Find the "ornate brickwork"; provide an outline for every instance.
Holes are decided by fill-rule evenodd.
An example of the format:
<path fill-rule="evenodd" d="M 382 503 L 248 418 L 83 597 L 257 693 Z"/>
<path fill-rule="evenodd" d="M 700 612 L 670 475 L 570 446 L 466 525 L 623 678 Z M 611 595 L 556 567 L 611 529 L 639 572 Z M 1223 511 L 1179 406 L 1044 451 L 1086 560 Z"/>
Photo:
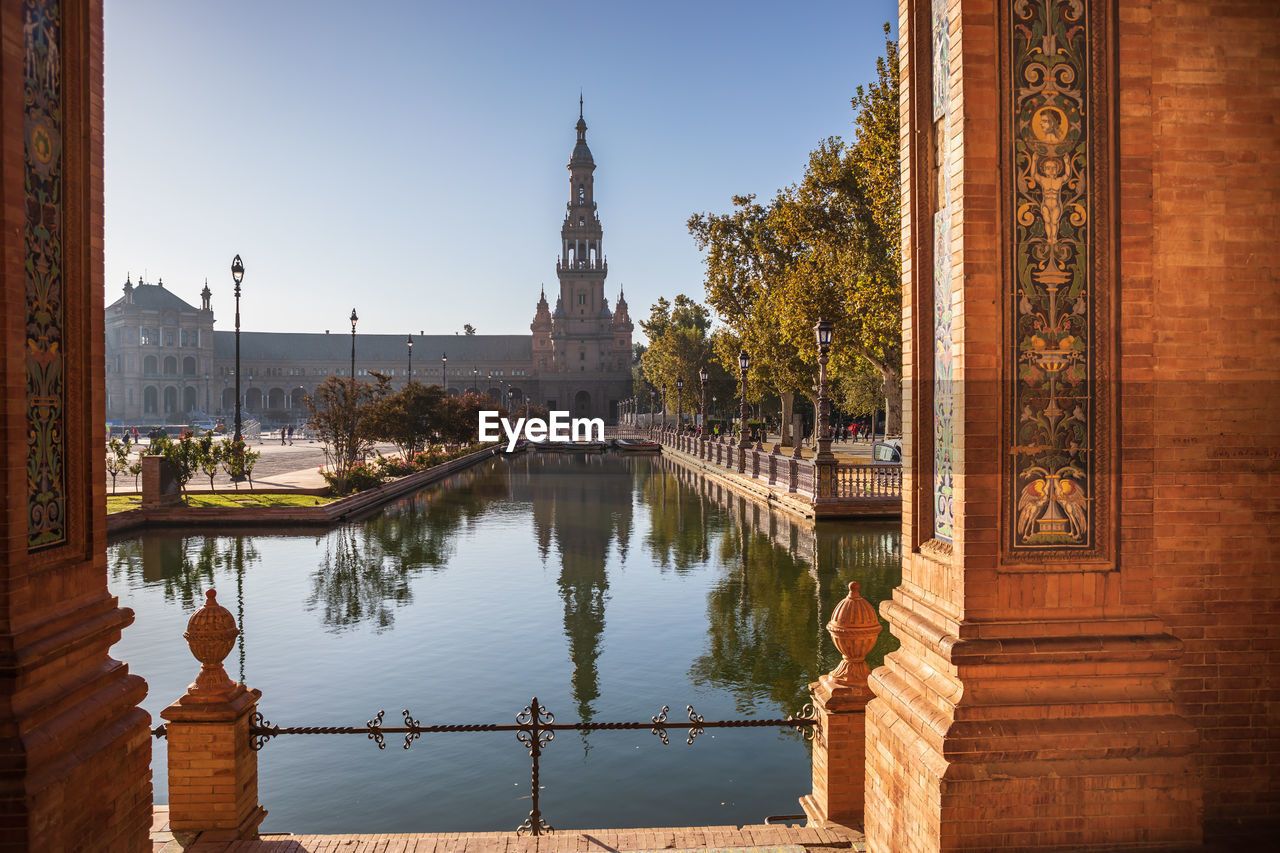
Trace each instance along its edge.
<path fill-rule="evenodd" d="M 948 0 L 932 0 L 931 16 L 932 70 L 932 115 L 935 131 L 934 166 L 936 175 L 935 206 L 933 229 L 934 288 L 933 292 L 934 342 L 933 440 L 934 446 L 934 537 L 949 542 L 953 536 L 953 424 L 954 408 L 952 388 L 951 223 L 949 122 L 950 118 Z"/>
<path fill-rule="evenodd" d="M 1012 267 L 1014 278 L 1011 337 L 1013 361 L 1010 487 L 1012 547 L 1014 551 L 1087 550 L 1094 547 L 1096 521 L 1096 395 L 1093 209 L 1089 115 L 1090 31 L 1086 4 L 1080 0 L 1019 0 L 1013 4 L 1007 36 L 1013 72 L 1011 91 L 1013 180 Z"/>
<path fill-rule="evenodd" d="M 26 337 L 28 528 L 28 548 L 37 549 L 66 541 L 66 504 L 64 412 L 65 400 L 63 334 L 63 268 L 61 31 L 59 0 L 26 0 L 24 12 L 24 109 Z"/>

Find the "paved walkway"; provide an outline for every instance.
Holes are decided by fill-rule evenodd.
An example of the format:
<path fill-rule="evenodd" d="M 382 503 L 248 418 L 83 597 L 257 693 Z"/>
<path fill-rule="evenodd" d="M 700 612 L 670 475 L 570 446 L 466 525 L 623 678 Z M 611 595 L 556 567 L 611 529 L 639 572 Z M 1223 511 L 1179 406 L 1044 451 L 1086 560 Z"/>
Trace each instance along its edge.
<path fill-rule="evenodd" d="M 539 837 L 519 836 L 512 832 L 415 834 L 265 835 L 258 841 L 220 842 L 192 841 L 176 838 L 167 828 L 168 806 L 156 806 L 152 833 L 153 853 L 361 853 L 641 853 L 684 853 L 688 851 L 740 851 L 744 853 L 812 853 L 865 851 L 862 833 L 841 827 L 825 829 L 776 825 L 574 830 L 563 830 Z"/>
<path fill-rule="evenodd" d="M 249 448 L 262 454 L 254 467 L 254 487 L 266 489 L 319 489 L 327 485 L 320 473 L 320 468 L 325 462 L 322 444 L 311 440 L 295 439 L 294 445 L 280 444 L 278 437 L 273 441 L 269 439 L 261 443 L 249 442 Z M 209 491 L 209 479 L 198 472 L 188 484 L 188 492 Z M 121 493 L 135 491 L 133 478 L 126 474 L 116 477 L 117 490 Z M 219 472 L 214 481 L 216 491 L 234 490 L 234 485 L 224 473 Z M 392 445 L 378 445 L 377 449 L 386 456 L 399 453 Z M 112 493 L 110 475 L 106 479 L 107 495 Z"/>

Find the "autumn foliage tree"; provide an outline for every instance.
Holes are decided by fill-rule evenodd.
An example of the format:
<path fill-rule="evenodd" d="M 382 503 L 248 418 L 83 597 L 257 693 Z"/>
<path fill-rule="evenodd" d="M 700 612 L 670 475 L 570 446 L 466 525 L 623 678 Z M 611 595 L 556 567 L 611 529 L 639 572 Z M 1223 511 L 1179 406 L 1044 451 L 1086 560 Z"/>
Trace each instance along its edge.
<path fill-rule="evenodd" d="M 710 331 L 712 326 L 708 308 L 681 293 L 672 304 L 662 297 L 652 306 L 649 319 L 639 322 L 650 342 L 641 357 L 641 372 L 645 381 L 661 394 L 662 386 L 666 386 L 668 412 L 682 411 L 693 414 L 701 410 L 700 370 L 705 366 L 711 374 L 709 380 L 717 388 L 727 384 L 727 374 L 716 361 Z M 677 379 L 683 380 L 683 390 L 677 390 Z"/>
<path fill-rule="evenodd" d="M 868 367 L 879 377 L 881 393 L 889 402 L 888 431 L 901 429 L 901 307 L 897 48 L 886 31 L 885 55 L 877 59 L 877 79 L 853 98 L 855 134 L 851 142 L 832 136 L 812 152 L 800 182 L 779 191 L 767 205 L 750 196 L 735 196 L 730 214 L 695 214 L 687 226 L 705 255 L 707 300 L 725 325 L 724 343 L 716 349 L 722 363 L 735 356 L 732 347 L 742 345 L 752 355 L 752 379 L 770 384 L 783 396 L 785 422 L 791 394 L 816 395 L 817 349 L 812 327 L 821 316 L 836 323 L 830 368 L 834 381 L 852 388 L 865 386 Z"/>

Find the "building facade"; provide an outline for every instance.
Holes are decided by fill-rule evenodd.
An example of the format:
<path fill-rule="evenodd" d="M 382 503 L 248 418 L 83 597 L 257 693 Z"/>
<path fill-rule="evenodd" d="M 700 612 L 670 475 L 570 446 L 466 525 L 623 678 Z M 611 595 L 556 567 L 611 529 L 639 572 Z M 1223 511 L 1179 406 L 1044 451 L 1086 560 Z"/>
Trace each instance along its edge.
<path fill-rule="evenodd" d="M 543 291 L 528 335 L 392 335 L 309 333 L 240 332 L 241 405 L 245 414 L 269 424 L 301 421 L 305 413 L 304 398 L 329 376 L 347 377 L 352 373 L 352 343 L 356 378 L 371 379 L 374 372 L 390 377 L 395 388 L 412 379 L 423 383 L 443 385 L 453 395 L 471 391 L 509 402 L 529 402 L 581 416 L 616 420 L 619 401 L 631 395 L 632 324 L 622 291 L 612 311 L 604 290 L 608 268 L 602 249 L 603 232 L 594 199 L 594 160 L 585 138 L 587 128 L 580 105 L 576 142 L 568 165 L 570 190 L 561 232 L 562 248 L 556 267 L 559 289 L 553 312 Z M 194 417 L 232 415 L 235 407 L 235 332 L 216 329 L 211 292 L 206 282 L 197 309 L 159 281 L 153 284 L 126 279 L 122 296 L 106 308 L 106 412 L 108 421 L 129 424 L 185 423 Z"/>

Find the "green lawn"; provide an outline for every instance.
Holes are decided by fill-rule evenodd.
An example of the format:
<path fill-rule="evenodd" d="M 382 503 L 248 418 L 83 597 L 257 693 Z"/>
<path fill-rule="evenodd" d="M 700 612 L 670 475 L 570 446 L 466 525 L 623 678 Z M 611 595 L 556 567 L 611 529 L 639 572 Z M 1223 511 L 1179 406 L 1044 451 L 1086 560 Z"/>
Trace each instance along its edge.
<path fill-rule="evenodd" d="M 233 490 L 228 492 L 208 493 L 192 493 L 185 498 L 185 505 L 191 507 L 244 507 L 249 508 L 291 506 L 309 507 L 322 505 L 331 502 L 337 498 L 311 495 L 291 494 L 251 494 L 247 492 L 237 493 Z M 139 508 L 141 500 L 139 496 L 114 496 L 108 493 L 107 498 L 107 514 Z"/>

